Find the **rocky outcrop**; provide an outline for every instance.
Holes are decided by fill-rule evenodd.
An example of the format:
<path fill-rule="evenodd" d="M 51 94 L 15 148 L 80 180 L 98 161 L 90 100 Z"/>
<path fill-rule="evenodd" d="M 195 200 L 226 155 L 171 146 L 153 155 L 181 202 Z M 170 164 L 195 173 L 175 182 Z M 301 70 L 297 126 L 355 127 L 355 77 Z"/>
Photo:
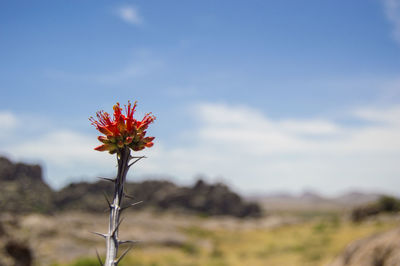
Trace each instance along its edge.
<path fill-rule="evenodd" d="M 8 211 L 16 213 L 37 212 L 47 213 L 54 209 L 54 203 L 53 192 L 49 186 L 44 181 L 42 177 L 42 168 L 38 165 L 32 165 L 21 163 L 13 163 L 8 159 L 0 157 L 0 209 L 3 211 Z"/>
<path fill-rule="evenodd" d="M 396 266 L 400 265 L 400 228 L 371 236 L 351 243 L 337 259 L 331 264 L 328 266 Z"/>
<path fill-rule="evenodd" d="M 101 181 L 94 183 L 83 182 L 71 184 L 60 190 L 55 192 L 43 181 L 41 167 L 37 165 L 30 165 L 22 163 L 13 163 L 8 159 L 0 157 L 0 209 L 7 212 L 20 213 L 37 212 L 48 213 L 67 210 L 77 210 L 95 212 L 101 212 L 106 210 L 107 206 L 104 194 L 110 198 L 113 190 L 113 184 L 107 181 Z M 127 194 L 133 196 L 133 199 L 126 199 L 127 204 L 129 200 L 135 202 L 144 201 L 134 208 L 152 207 L 160 210 L 177 209 L 209 215 L 228 215 L 238 217 L 261 217 L 261 208 L 256 203 L 247 203 L 237 194 L 233 192 L 224 184 L 208 184 L 201 180 L 191 187 L 178 186 L 168 181 L 151 180 L 135 183 L 126 183 Z"/>
<path fill-rule="evenodd" d="M 256 203 L 245 203 L 239 195 L 229 190 L 227 186 L 220 184 L 209 185 L 200 179 L 193 187 L 180 187 L 168 181 L 157 181 L 153 180 L 139 183 L 126 183 L 126 190 L 128 195 L 133 195 L 134 201 L 143 201 L 135 208 L 154 207 L 161 210 L 176 209 L 201 213 L 207 215 L 228 215 L 238 217 L 261 217 L 261 209 Z M 81 183 L 71 184 L 57 193 L 55 203 L 58 209 L 63 210 L 79 210 L 102 211 L 106 209 L 106 201 L 103 194 L 110 198 L 112 191 L 112 184 L 106 181 L 100 181 L 96 183 Z"/>
<path fill-rule="evenodd" d="M 160 208 L 166 208 L 177 207 L 200 212 L 209 215 L 230 215 L 238 217 L 257 217 L 261 216 L 261 209 L 256 203 L 245 203 L 239 195 L 233 192 L 224 184 L 220 184 L 210 185 L 201 180 L 199 180 L 193 187 L 187 188 L 182 188 L 175 193 L 166 194 L 157 204 Z"/>

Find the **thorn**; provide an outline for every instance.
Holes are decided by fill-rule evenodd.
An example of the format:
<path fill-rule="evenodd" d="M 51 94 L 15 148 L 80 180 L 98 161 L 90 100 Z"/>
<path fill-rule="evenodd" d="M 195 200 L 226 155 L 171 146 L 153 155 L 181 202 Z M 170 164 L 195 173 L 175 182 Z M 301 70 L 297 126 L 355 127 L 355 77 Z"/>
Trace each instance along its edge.
<path fill-rule="evenodd" d="M 136 160 L 129 164 L 128 167 L 130 167 L 134 164 L 140 160 L 144 158 L 148 158 L 145 156 L 142 156 L 138 157 L 133 157 L 130 159 L 135 158 Z"/>
<path fill-rule="evenodd" d="M 125 244 L 134 244 L 139 242 L 140 241 L 132 240 L 122 240 L 118 241 L 119 246 L 120 245 Z"/>
<path fill-rule="evenodd" d="M 132 159 L 145 158 L 147 157 L 145 156 L 129 156 L 130 161 Z"/>
<path fill-rule="evenodd" d="M 136 199 L 134 197 L 130 195 L 125 192 L 124 191 L 124 196 L 131 199 Z"/>
<path fill-rule="evenodd" d="M 99 179 L 112 182 L 115 183 L 116 181 L 116 179 L 107 178 L 101 177 L 96 177 Z"/>
<path fill-rule="evenodd" d="M 104 238 L 107 238 L 108 235 L 96 232 L 90 232 L 90 233 L 100 236 Z"/>
<path fill-rule="evenodd" d="M 104 265 L 97 250 L 96 248 L 96 252 L 97 258 L 101 266 L 105 266 Z"/>
<path fill-rule="evenodd" d="M 105 198 L 110 209 L 112 208 L 112 206 L 110 200 L 109 200 L 107 195 L 103 190 L 103 194 Z"/>
<path fill-rule="evenodd" d="M 126 209 L 132 207 L 141 203 L 143 203 L 143 201 L 138 201 L 140 202 L 137 202 L 130 204 L 127 206 L 121 208 L 121 212 Z"/>
<path fill-rule="evenodd" d="M 124 251 L 124 253 L 115 261 L 116 265 L 121 261 L 124 257 L 132 248 L 132 246 L 130 247 Z"/>
<path fill-rule="evenodd" d="M 117 231 L 119 228 L 119 227 L 124 219 L 123 217 L 118 223 L 114 229 L 111 235 L 112 236 L 114 236 Z"/>

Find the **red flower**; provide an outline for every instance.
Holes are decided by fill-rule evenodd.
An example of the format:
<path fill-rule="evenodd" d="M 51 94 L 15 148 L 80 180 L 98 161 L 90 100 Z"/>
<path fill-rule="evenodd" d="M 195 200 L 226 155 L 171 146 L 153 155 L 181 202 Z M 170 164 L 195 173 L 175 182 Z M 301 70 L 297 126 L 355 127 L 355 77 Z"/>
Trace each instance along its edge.
<path fill-rule="evenodd" d="M 122 112 L 119 102 L 113 107 L 114 111 L 113 119 L 107 112 L 101 111 L 96 112 L 97 120 L 92 117 L 89 119 L 92 123 L 104 136 L 99 136 L 98 138 L 103 144 L 95 148 L 95 150 L 102 151 L 109 151 L 109 153 L 113 154 L 118 152 L 126 146 L 135 151 L 143 150 L 146 147 L 152 147 L 153 143 L 154 137 L 145 137 L 147 126 L 155 120 L 155 116 L 150 113 L 146 114 L 140 122 L 133 117 L 136 107 L 136 101 L 133 106 L 128 100 L 128 106 L 125 105 L 125 116 Z"/>

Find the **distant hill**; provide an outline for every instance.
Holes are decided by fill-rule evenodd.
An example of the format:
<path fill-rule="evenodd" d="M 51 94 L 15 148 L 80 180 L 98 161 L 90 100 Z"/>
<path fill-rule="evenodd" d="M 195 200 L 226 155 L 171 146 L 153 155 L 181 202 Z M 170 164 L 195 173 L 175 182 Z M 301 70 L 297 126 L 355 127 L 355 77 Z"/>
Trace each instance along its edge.
<path fill-rule="evenodd" d="M 379 199 L 382 195 L 383 194 L 373 193 L 365 193 L 353 191 L 354 192 L 349 192 L 337 197 L 332 199 L 333 200 L 339 204 L 346 206 L 351 205 L 348 207 L 353 207 L 370 203 L 375 201 Z"/>
<path fill-rule="evenodd" d="M 113 184 L 107 181 L 101 181 L 94 183 L 83 182 L 70 184 L 59 191 L 53 191 L 43 180 L 41 167 L 37 165 L 31 165 L 20 163 L 14 163 L 4 157 L 0 157 L 0 210 L 5 211 L 19 213 L 35 212 L 50 213 L 59 211 L 76 210 L 95 212 L 100 212 L 106 209 L 107 205 L 104 194 L 111 198 Z M 126 183 L 126 193 L 132 195 L 133 199 L 126 198 L 125 203 L 143 201 L 134 208 L 150 207 L 162 210 L 174 209 L 200 213 L 207 215 L 228 215 L 238 217 L 261 217 L 261 207 L 256 203 L 246 202 L 237 194 L 233 192 L 224 184 L 208 184 L 201 180 L 191 187 L 178 186 L 168 181 L 151 180 L 138 183 Z"/>
<path fill-rule="evenodd" d="M 376 201 L 381 195 L 376 193 L 349 192 L 335 197 L 325 197 L 315 192 L 310 191 L 306 191 L 299 195 L 295 195 L 287 193 L 279 193 L 261 196 L 250 197 L 249 199 L 259 202 L 267 211 L 270 210 L 340 210 L 344 209 L 349 210 L 357 206 L 362 205 Z"/>

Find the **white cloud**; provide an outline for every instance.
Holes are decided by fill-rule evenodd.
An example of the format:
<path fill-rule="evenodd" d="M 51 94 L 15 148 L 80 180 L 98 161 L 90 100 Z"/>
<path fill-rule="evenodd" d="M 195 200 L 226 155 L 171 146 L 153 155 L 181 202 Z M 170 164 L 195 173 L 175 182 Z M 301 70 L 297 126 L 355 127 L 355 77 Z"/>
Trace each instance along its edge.
<path fill-rule="evenodd" d="M 317 118 L 300 119 L 296 118 L 280 119 L 272 119 L 258 110 L 243 105 L 239 106 L 223 104 L 205 103 L 196 106 L 193 110 L 193 118 L 198 126 L 191 129 L 182 128 L 184 138 L 190 137 L 179 143 L 170 143 L 162 136 L 158 136 L 154 147 L 142 152 L 150 158 L 141 161 L 132 173 L 136 177 L 149 174 L 174 176 L 182 180 L 189 180 L 200 173 L 215 178 L 220 176 L 240 190 L 288 190 L 297 191 L 308 187 L 330 193 L 352 188 L 378 189 L 394 192 L 400 185 L 400 166 L 398 162 L 400 155 L 400 123 L 399 118 L 400 106 L 393 106 L 389 108 L 366 107 L 357 109 L 347 114 L 347 118 L 359 119 L 362 123 L 350 125 L 339 123 L 329 119 Z M 48 181 L 57 186 L 64 184 L 72 177 L 111 175 L 115 173 L 115 158 L 105 153 L 96 152 L 92 149 L 97 145 L 96 134 L 88 135 L 65 129 L 53 129 L 29 138 L 14 136 L 0 140 L 2 150 L 19 159 L 38 159 L 46 164 Z"/>
<path fill-rule="evenodd" d="M 16 160 L 42 163 L 46 170 L 45 174 L 49 183 L 55 187 L 59 187 L 80 178 L 85 177 L 93 178 L 104 174 L 113 175 L 113 167 L 115 163 L 112 156 L 105 156 L 92 149 L 98 145 L 95 135 L 86 135 L 76 132 L 65 130 L 54 130 L 37 136 L 31 136 L 25 139 L 20 139 L 3 145 L 3 150 L 6 149 L 6 153 L 10 155 Z"/>
<path fill-rule="evenodd" d="M 17 161 L 24 161 L 42 164 L 45 168 L 45 175 L 51 185 L 59 187 L 73 180 L 68 178 L 94 177 L 103 174 L 111 174 L 114 163 L 111 157 L 101 156 L 100 154 L 92 149 L 98 145 L 96 135 L 87 135 L 74 131 L 63 129 L 56 129 L 54 125 L 52 126 L 50 121 L 42 117 L 34 116 L 30 114 L 18 115 L 8 111 L 0 111 L 0 155 L 6 155 Z"/>
<path fill-rule="evenodd" d="M 393 36 L 399 43 L 400 41 L 400 0 L 383 0 L 385 9 L 385 12 L 388 19 L 392 24 L 393 22 Z"/>
<path fill-rule="evenodd" d="M 198 173 L 214 176 L 222 176 L 239 189 L 248 190 L 266 190 L 281 189 L 300 190 L 307 186 L 330 193 L 354 187 L 394 191 L 399 184 L 400 167 L 398 163 L 400 156 L 400 128 L 397 114 L 400 106 L 385 109 L 371 108 L 363 108 L 353 112 L 364 122 L 359 126 L 345 126 L 333 121 L 318 119 L 282 119 L 274 120 L 249 107 L 205 103 L 195 107 L 195 119 L 201 123 L 200 127 L 186 133 L 191 137 L 191 145 L 172 148 L 156 146 L 152 152 L 149 169 L 157 170 L 178 176 L 190 177 Z M 385 123 L 375 123 L 376 119 Z"/>
<path fill-rule="evenodd" d="M 132 6 L 123 6 L 115 9 L 115 12 L 118 17 L 124 21 L 130 24 L 137 25 L 141 25 L 143 22 L 143 20 L 141 16 L 140 16 L 137 8 Z"/>
<path fill-rule="evenodd" d="M 368 121 L 378 122 L 390 124 L 395 124 L 400 125 L 400 106 L 391 106 L 393 107 L 385 108 L 360 108 L 355 110 L 354 113 L 355 116 Z"/>
<path fill-rule="evenodd" d="M 12 113 L 8 111 L 0 111 L 0 136 L 2 133 L 3 132 L 12 130 L 17 126 L 18 122 L 16 116 Z"/>
<path fill-rule="evenodd" d="M 295 120 L 291 119 L 289 120 L 283 120 L 280 124 L 283 130 L 288 131 L 295 133 L 313 135 L 326 135 L 338 133 L 340 130 L 339 126 L 329 121 L 319 119 L 307 120 Z"/>

